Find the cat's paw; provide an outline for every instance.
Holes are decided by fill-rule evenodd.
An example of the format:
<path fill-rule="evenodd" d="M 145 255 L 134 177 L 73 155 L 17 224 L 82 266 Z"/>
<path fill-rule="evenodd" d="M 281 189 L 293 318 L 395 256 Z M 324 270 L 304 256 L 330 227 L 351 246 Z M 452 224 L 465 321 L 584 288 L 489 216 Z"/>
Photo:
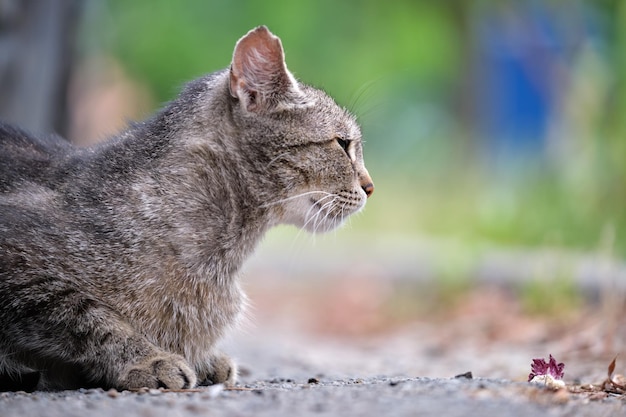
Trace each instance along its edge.
<path fill-rule="evenodd" d="M 151 357 L 139 363 L 131 365 L 126 371 L 122 377 L 118 388 L 125 389 L 135 389 L 144 387 L 151 388 L 185 389 L 195 387 L 197 379 L 195 373 L 190 367 L 185 359 L 179 355 L 163 353 L 157 356 Z"/>
<path fill-rule="evenodd" d="M 237 378 L 237 367 L 234 361 L 228 356 L 220 352 L 213 353 L 206 364 L 206 369 L 198 373 L 199 383 L 198 385 L 211 385 L 221 383 L 228 385 L 234 385 Z"/>

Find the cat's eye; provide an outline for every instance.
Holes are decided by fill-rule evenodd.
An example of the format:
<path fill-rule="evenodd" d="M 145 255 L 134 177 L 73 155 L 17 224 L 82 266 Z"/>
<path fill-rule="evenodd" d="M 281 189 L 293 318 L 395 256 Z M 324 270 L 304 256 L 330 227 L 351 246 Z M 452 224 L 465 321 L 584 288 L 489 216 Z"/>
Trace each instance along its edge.
<path fill-rule="evenodd" d="M 351 141 L 338 137 L 336 139 L 337 142 L 346 153 L 349 157 L 348 149 L 350 142 Z"/>

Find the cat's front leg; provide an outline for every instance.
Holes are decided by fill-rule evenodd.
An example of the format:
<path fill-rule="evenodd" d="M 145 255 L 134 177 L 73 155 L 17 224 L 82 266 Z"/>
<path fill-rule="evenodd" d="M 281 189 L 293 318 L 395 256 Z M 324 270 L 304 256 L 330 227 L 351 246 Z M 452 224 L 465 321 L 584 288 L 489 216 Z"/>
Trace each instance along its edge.
<path fill-rule="evenodd" d="M 230 357 L 219 351 L 214 351 L 209 356 L 205 362 L 197 368 L 198 385 L 211 385 L 220 383 L 228 385 L 234 385 L 237 378 L 237 367 L 235 362 Z"/>
<path fill-rule="evenodd" d="M 99 386 L 104 388 L 133 389 L 144 387 L 180 389 L 194 387 L 197 381 L 195 372 L 182 356 L 165 351 L 151 342 L 134 328 L 124 317 L 110 307 L 89 294 L 85 293 L 74 284 L 42 278 L 38 281 L 20 281 L 0 282 L 0 352 L 13 357 L 20 367 L 38 371 L 41 375 L 37 389 L 69 389 L 87 386 Z M 48 284 L 47 288 L 41 289 L 42 284 Z"/>
<path fill-rule="evenodd" d="M 120 334 L 108 334 L 109 341 L 91 349 L 92 359 L 77 357 L 74 361 L 74 367 L 68 367 L 60 361 L 42 372 L 42 377 L 39 382 L 38 389 L 54 389 L 75 388 L 82 385 L 89 386 L 95 385 L 106 388 L 111 387 L 120 390 L 147 388 L 187 389 L 195 387 L 197 380 L 196 374 L 186 360 L 180 355 L 165 351 L 154 345 L 139 334 Z M 88 376 L 86 382 L 75 379 L 76 373 Z"/>

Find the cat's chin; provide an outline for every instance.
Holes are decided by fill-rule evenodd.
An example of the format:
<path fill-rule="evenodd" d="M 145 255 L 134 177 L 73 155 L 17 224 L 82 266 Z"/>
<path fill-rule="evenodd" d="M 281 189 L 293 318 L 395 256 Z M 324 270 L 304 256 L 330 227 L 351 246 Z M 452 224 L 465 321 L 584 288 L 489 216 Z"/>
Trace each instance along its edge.
<path fill-rule="evenodd" d="M 284 221 L 276 224 L 288 224 L 313 234 L 321 234 L 333 231 L 343 226 L 346 221 L 348 216 L 344 216 L 343 218 L 339 217 L 333 218 L 328 217 L 324 219 L 317 222 L 311 221 L 311 219 L 305 221 L 302 219 L 295 219 L 293 218 L 288 221 Z"/>
<path fill-rule="evenodd" d="M 349 217 L 358 212 L 364 207 L 366 199 L 364 196 L 360 196 L 358 192 L 347 192 L 334 194 L 326 193 L 324 194 L 320 193 L 321 197 L 315 192 L 306 192 L 295 198 L 291 199 L 285 207 L 287 215 L 282 218 L 283 222 L 294 225 L 299 228 L 312 233 L 324 233 L 332 231 L 342 226 Z"/>
<path fill-rule="evenodd" d="M 300 228 L 314 234 L 320 234 L 330 232 L 337 229 L 341 227 L 345 224 L 347 217 L 342 218 L 334 218 L 332 219 L 328 218 L 318 224 L 313 224 L 310 222 L 305 224 L 299 225 Z"/>

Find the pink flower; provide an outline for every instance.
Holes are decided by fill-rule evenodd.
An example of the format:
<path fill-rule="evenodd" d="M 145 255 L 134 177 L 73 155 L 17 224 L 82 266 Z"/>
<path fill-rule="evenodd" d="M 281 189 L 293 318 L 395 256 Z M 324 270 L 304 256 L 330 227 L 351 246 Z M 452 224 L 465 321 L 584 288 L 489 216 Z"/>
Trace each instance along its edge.
<path fill-rule="evenodd" d="M 539 359 L 533 359 L 531 366 L 531 372 L 528 379 L 529 383 L 535 376 L 547 375 L 551 376 L 555 380 L 561 380 L 564 374 L 563 370 L 565 365 L 562 363 L 556 363 L 556 361 L 550 353 L 548 362 L 541 358 Z"/>

